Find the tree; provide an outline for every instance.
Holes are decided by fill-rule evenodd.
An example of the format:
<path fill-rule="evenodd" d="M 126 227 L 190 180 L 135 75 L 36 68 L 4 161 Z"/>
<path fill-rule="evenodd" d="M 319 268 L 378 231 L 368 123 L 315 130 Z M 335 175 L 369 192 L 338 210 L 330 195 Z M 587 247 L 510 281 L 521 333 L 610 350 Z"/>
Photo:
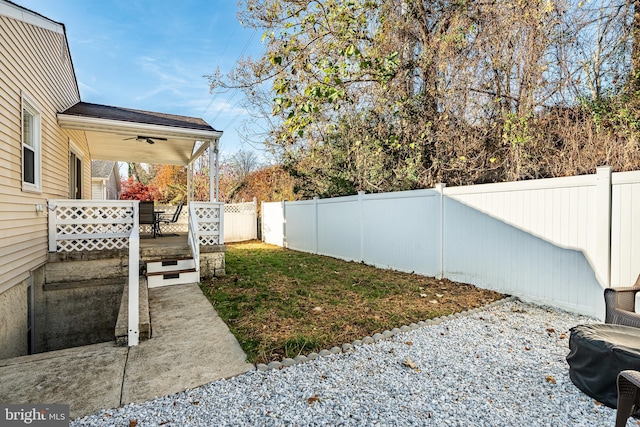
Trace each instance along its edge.
<path fill-rule="evenodd" d="M 155 201 L 159 194 L 158 189 L 151 185 L 146 185 L 130 177 L 126 180 L 122 180 L 121 185 L 121 189 L 120 200 L 126 200 L 151 201 Z"/>
<path fill-rule="evenodd" d="M 187 173 L 185 167 L 176 165 L 158 165 L 156 169 L 156 174 L 151 182 L 159 191 L 159 201 L 163 203 L 178 203 L 187 199 Z"/>
<path fill-rule="evenodd" d="M 264 30 L 265 53 L 257 60 L 245 59 L 225 77 L 218 72 L 210 76 L 211 88 L 242 88 L 257 112 L 272 111 L 272 128 L 266 143 L 296 181 L 296 187 L 304 196 L 349 194 L 361 190 L 372 192 L 429 187 L 440 181 L 451 185 L 536 178 L 591 172 L 600 164 L 612 164 L 616 170 L 628 170 L 638 164 L 636 143 L 640 120 L 634 91 L 624 90 L 625 70 L 639 68 L 638 19 L 632 0 L 602 0 L 593 3 L 562 0 L 501 0 L 485 2 L 443 0 L 243 0 L 242 23 Z M 632 71 L 626 87 L 632 87 L 636 73 Z"/>

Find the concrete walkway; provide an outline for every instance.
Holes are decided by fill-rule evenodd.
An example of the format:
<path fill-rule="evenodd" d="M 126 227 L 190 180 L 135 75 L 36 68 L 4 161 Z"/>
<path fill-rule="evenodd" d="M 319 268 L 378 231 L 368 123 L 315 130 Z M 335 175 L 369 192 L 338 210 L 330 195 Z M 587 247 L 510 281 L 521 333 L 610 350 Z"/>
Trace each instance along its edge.
<path fill-rule="evenodd" d="M 149 303 L 153 337 L 136 347 L 118 347 L 111 342 L 4 360 L 0 360 L 0 403 L 57 403 L 70 404 L 71 417 L 76 418 L 94 413 L 102 409 L 113 408 L 132 402 L 139 402 L 193 388 L 215 380 L 232 377 L 254 369 L 253 365 L 246 363 L 246 356 L 235 339 L 196 284 L 149 289 Z"/>

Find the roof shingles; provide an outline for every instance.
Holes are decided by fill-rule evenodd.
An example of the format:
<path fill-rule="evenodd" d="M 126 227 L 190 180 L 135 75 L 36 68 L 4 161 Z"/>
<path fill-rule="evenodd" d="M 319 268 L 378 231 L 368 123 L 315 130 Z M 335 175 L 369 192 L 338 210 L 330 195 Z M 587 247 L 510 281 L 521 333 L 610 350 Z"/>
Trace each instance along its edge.
<path fill-rule="evenodd" d="M 109 120 L 120 121 L 166 126 L 196 130 L 217 131 L 206 122 L 200 118 L 145 111 L 83 102 L 79 102 L 60 114 Z"/>

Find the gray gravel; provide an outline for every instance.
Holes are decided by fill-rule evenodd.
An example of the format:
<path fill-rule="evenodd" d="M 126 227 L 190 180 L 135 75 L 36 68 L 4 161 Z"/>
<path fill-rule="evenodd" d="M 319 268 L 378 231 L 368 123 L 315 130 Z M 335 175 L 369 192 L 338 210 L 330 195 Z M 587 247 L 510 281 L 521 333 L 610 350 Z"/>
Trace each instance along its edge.
<path fill-rule="evenodd" d="M 129 426 L 133 419 L 139 426 L 261 426 L 336 425 L 425 426 L 613 426 L 616 411 L 597 404 L 571 384 L 565 359 L 568 352 L 569 327 L 596 320 L 515 301 L 510 301 L 467 315 L 400 333 L 372 344 L 355 345 L 345 353 L 333 354 L 284 368 L 252 372 L 227 380 L 217 381 L 185 392 L 115 409 L 104 410 L 94 415 L 72 421 L 71 426 Z M 628 426 L 638 426 L 630 419 Z"/>

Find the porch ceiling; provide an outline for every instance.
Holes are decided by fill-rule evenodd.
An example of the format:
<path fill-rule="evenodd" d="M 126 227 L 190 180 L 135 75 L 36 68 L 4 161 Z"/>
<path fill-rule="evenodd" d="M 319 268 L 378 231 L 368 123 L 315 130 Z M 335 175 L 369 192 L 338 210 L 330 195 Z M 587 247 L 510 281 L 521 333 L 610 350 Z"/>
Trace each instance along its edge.
<path fill-rule="evenodd" d="M 88 142 L 91 158 L 95 160 L 108 160 L 129 162 L 186 165 L 193 160 L 197 141 L 208 143 L 218 140 L 222 134 L 203 120 L 196 118 L 93 104 L 80 102 L 62 113 L 58 113 L 58 123 L 63 128 L 84 131 Z M 153 145 L 137 137 L 154 139 Z"/>

